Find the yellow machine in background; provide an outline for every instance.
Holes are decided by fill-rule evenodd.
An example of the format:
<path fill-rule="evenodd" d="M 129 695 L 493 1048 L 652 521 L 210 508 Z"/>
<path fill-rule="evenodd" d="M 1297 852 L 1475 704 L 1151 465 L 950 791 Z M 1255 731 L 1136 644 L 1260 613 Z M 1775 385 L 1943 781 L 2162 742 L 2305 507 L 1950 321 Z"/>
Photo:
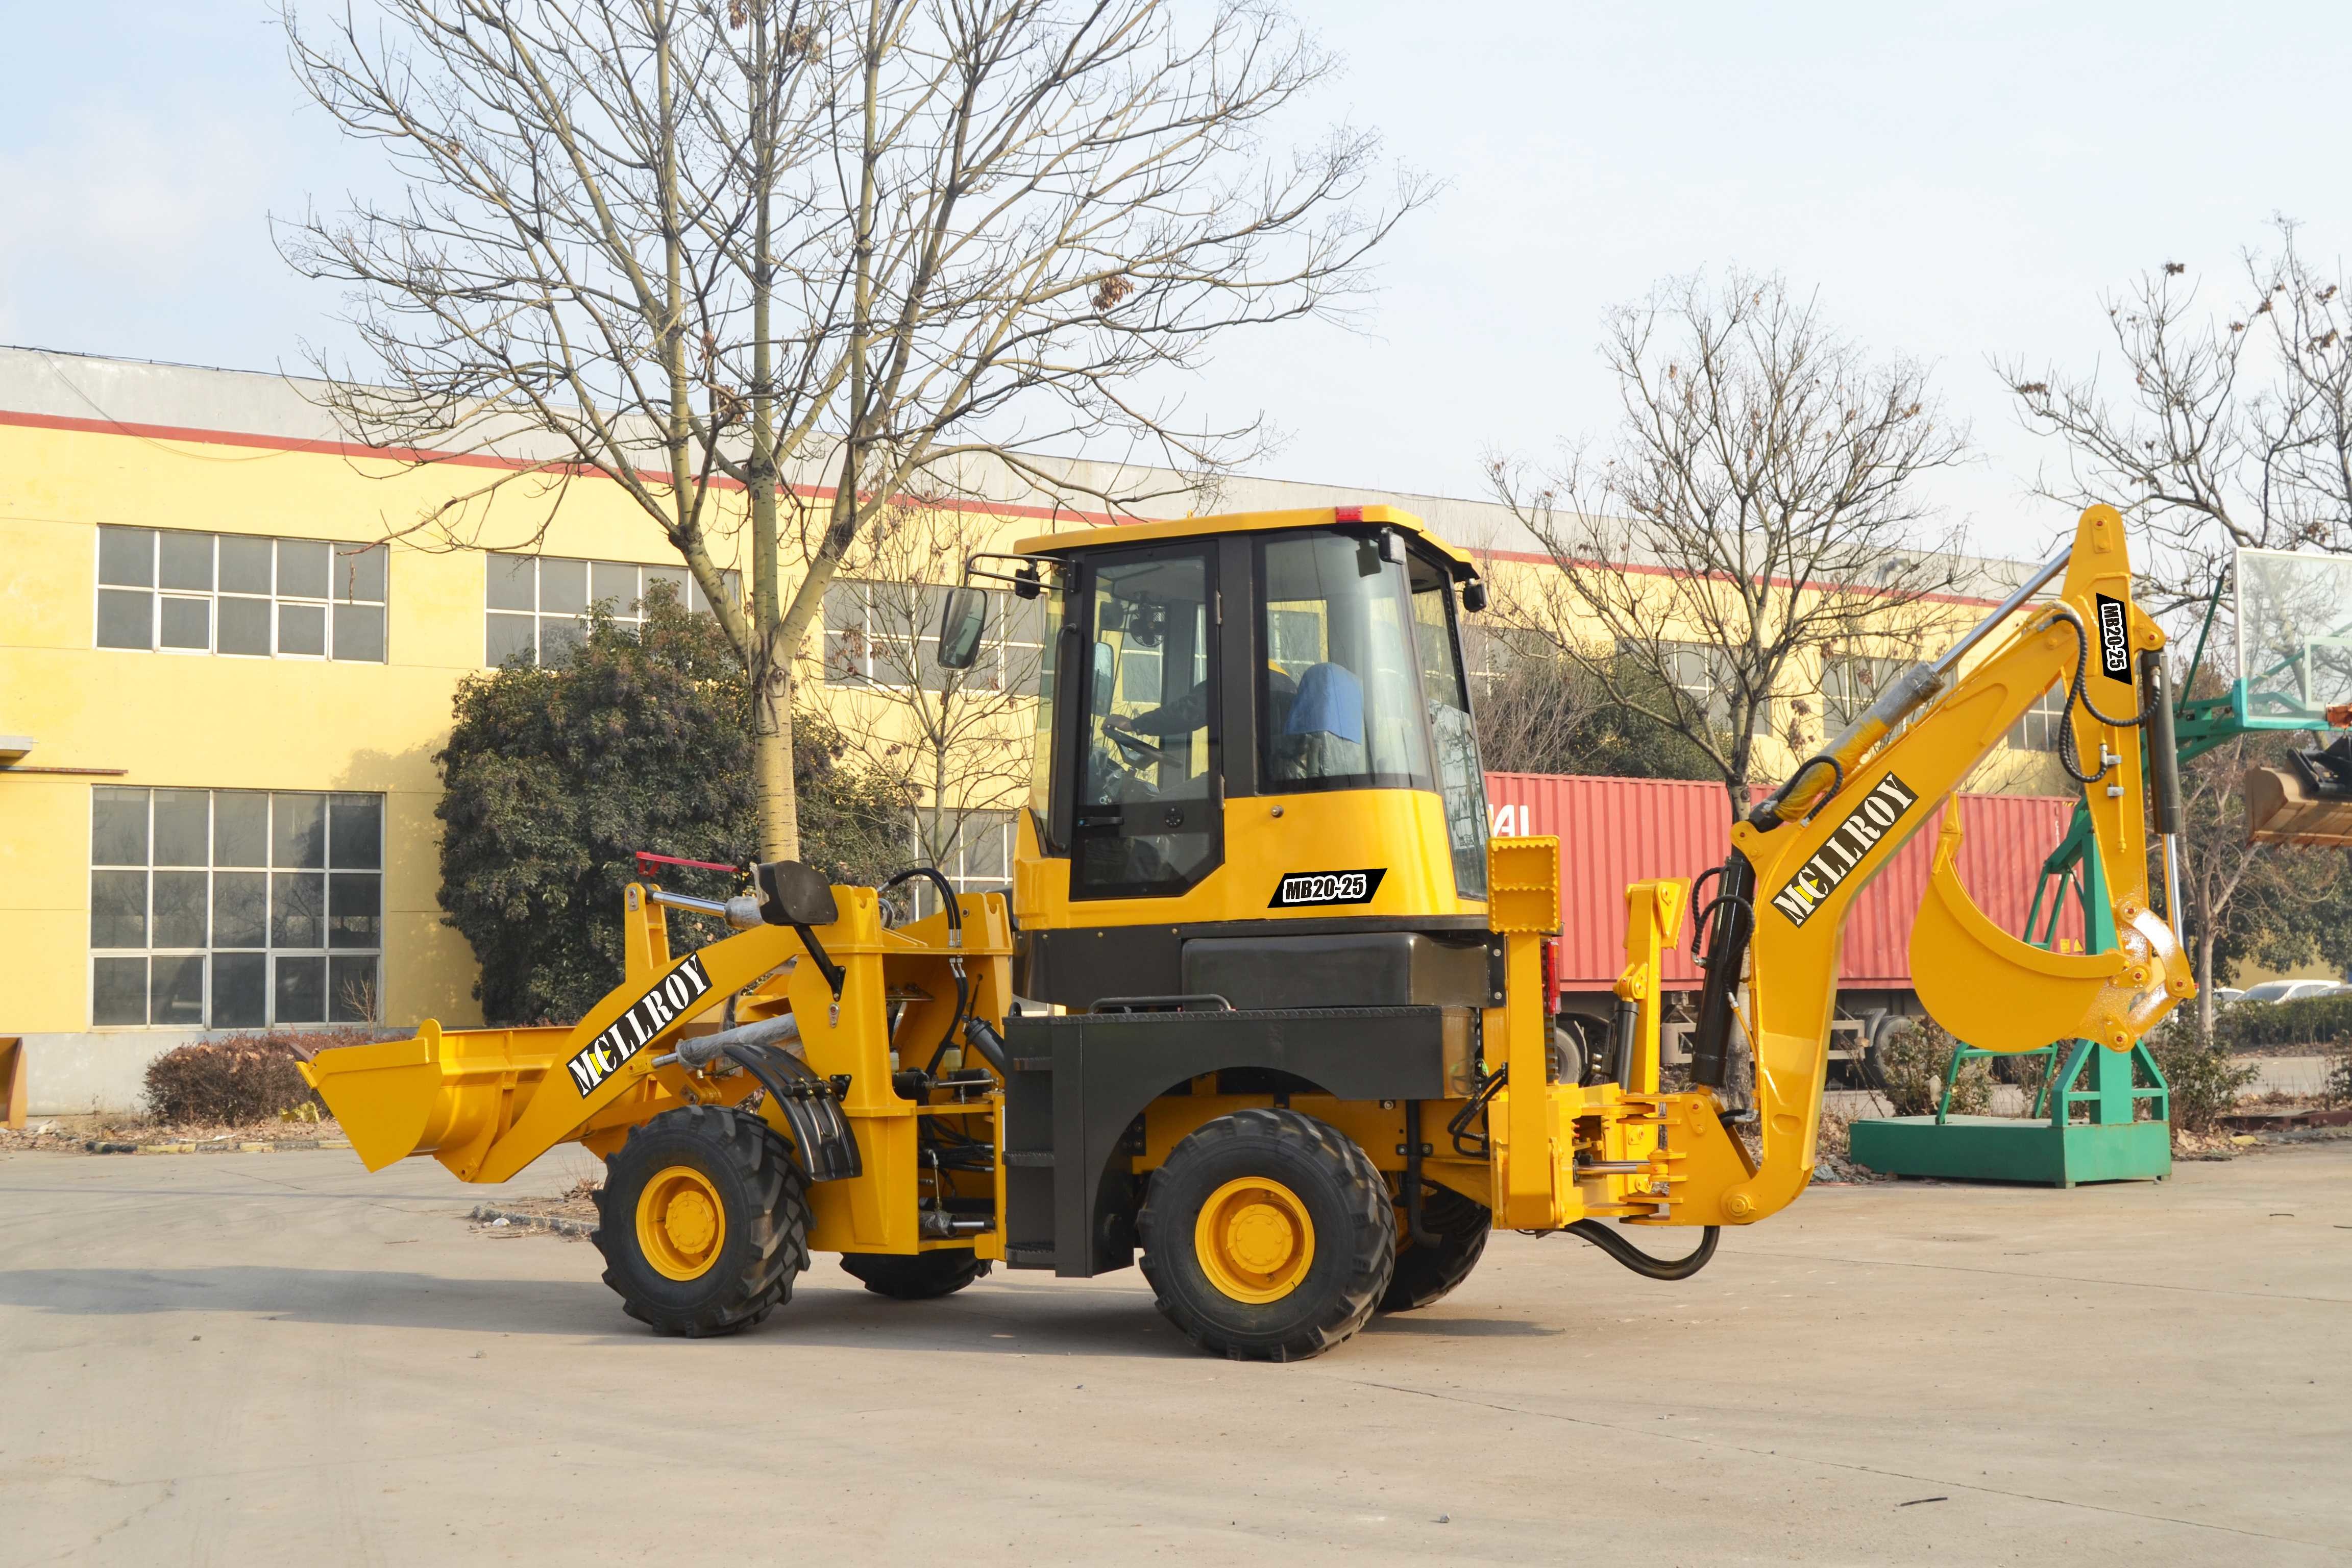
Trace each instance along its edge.
<path fill-rule="evenodd" d="M 952 895 L 938 916 L 893 927 L 879 889 L 833 886 L 790 862 L 755 868 L 754 890 L 721 903 L 630 886 L 625 980 L 574 1028 L 458 1031 L 321 1053 L 308 1071 L 372 1169 L 425 1152 L 468 1182 L 506 1180 L 558 1142 L 581 1141 L 609 1163 L 596 1240 L 628 1312 L 667 1332 L 721 1333 L 761 1321 L 821 1249 L 882 1294 L 915 1299 L 955 1291 L 997 1263 L 1083 1278 L 1139 1261 L 1170 1319 L 1208 1351 L 1280 1360 L 1320 1352 L 1382 1310 L 1425 1306 L 1467 1276 L 1493 1227 L 1574 1230 L 1645 1275 L 1682 1279 L 1705 1265 L 1721 1226 L 1753 1223 L 1794 1199 L 1811 1172 L 1841 932 L 1853 898 L 2043 690 L 2064 684 L 2122 944 L 2110 952 L 2054 956 L 2005 935 L 1975 909 L 1953 872 L 1958 816 L 1948 816 L 1913 964 L 1929 1007 L 1979 1045 L 2084 1035 L 2121 1049 L 2192 991 L 2171 917 L 2152 914 L 2138 716 L 2161 682 L 2161 633 L 2132 604 L 2121 521 L 2103 506 L 2084 512 L 2074 543 L 1941 660 L 1916 668 L 1743 825 L 1696 914 L 1685 883 L 1647 881 L 1627 890 L 1626 961 L 1611 1047 L 1587 1059 L 1548 1015 L 1542 945 L 1558 922 L 1559 845 L 1549 838 L 1489 839 L 1458 621 L 1485 605 L 1476 563 L 1385 507 L 1254 514 L 1052 535 L 968 568 L 1045 605 L 1049 667 L 1032 806 L 1022 818 L 1012 895 Z M 1661 952 L 1695 923 L 1707 964 L 1689 1089 L 1660 1081 Z M 950 600 L 940 659 L 955 669 L 989 656 L 985 596 L 969 585 Z M 739 932 L 686 953 L 672 949 L 665 909 L 723 914 Z M 1683 1258 L 1656 1258 L 1608 1222 L 1703 1230 Z M 1727 1088 L 1742 1050 L 1753 1059 L 1753 1106 Z"/>

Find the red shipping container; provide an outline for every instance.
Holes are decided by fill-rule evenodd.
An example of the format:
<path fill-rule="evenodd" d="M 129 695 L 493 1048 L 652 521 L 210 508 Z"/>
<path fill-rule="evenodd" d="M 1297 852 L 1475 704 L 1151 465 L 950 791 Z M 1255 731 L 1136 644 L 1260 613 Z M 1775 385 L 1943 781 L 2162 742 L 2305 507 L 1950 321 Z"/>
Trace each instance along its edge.
<path fill-rule="evenodd" d="M 1495 773 L 1486 775 L 1493 830 L 1496 836 L 1556 836 L 1561 846 L 1561 923 L 1557 984 L 1563 993 L 1607 990 L 1623 964 L 1624 888 L 1635 881 L 1663 877 L 1692 879 L 1724 861 L 1730 843 L 1727 795 L 1719 784 L 1679 781 Z M 1965 816 L 1959 876 L 1978 905 L 2002 929 L 2021 933 L 2044 859 L 2062 837 L 2075 803 L 2064 797 L 1965 794 L 1956 798 Z M 1940 808 L 1858 897 L 1846 922 L 1839 983 L 1855 989 L 1909 990 L 1908 945 L 1915 913 L 1924 898 L 1941 816 Z M 1667 984 L 1696 989 L 1701 978 L 1688 953 L 1688 921 L 1681 945 L 1666 961 Z M 2069 902 L 2059 933 L 2080 946 L 2080 912 Z"/>

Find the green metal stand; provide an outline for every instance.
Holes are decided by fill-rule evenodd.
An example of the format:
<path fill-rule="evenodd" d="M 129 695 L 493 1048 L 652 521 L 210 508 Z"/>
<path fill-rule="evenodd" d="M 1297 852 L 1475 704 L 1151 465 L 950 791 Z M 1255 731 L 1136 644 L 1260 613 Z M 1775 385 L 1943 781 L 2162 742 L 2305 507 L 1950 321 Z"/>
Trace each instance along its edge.
<path fill-rule="evenodd" d="M 2165 1178 L 2171 1171 L 2168 1084 L 2142 1042 L 2121 1053 L 2077 1039 L 2017 1054 L 2043 1057 L 2051 1070 L 2028 1118 L 1953 1115 L 1949 1110 L 1958 1075 L 1968 1062 L 2004 1055 L 1963 1044 L 1953 1052 L 1935 1115 L 1857 1121 L 1850 1128 L 1852 1158 L 1871 1170 L 1895 1174 L 2070 1186 L 2082 1183 Z M 2096 952 L 2113 944 L 2114 933 L 2107 899 L 2084 896 L 2093 889 L 2104 889 L 2104 876 L 2087 816 L 2079 806 L 2069 832 L 2045 862 L 2026 934 L 2039 945 L 2053 945 L 2060 910 L 2070 891 L 2084 910 L 2086 946 Z M 2140 1118 L 2141 1102 L 2147 1101 L 2151 1120 Z"/>
<path fill-rule="evenodd" d="M 1851 1125 L 1851 1152 L 1856 1163 L 1885 1173 L 2072 1186 L 2084 1182 L 2166 1178 L 2171 1172 L 2168 1085 L 2143 1041 L 2120 1053 L 2077 1039 L 2027 1052 L 2055 1065 L 2027 1119 L 1950 1115 L 1957 1075 L 1967 1062 L 2001 1054 L 1962 1044 L 1954 1051 L 1936 1115 L 1859 1121 Z M 2084 805 L 2078 801 L 2066 835 L 2045 860 L 2023 936 L 2044 949 L 2056 946 L 2059 918 L 2069 896 L 2082 909 L 2087 949 L 2101 952 L 2114 943 L 2115 932 L 2095 835 Z M 2263 731 L 2327 729 L 2315 700 L 2294 702 L 2274 692 L 2255 693 L 2242 677 L 2223 696 L 2176 701 L 2175 752 L 2183 763 L 2240 736 Z M 2181 691 L 2192 690 L 2227 578 L 2216 584 Z M 2288 667 L 2283 663 L 2263 673 L 2265 679 Z"/>

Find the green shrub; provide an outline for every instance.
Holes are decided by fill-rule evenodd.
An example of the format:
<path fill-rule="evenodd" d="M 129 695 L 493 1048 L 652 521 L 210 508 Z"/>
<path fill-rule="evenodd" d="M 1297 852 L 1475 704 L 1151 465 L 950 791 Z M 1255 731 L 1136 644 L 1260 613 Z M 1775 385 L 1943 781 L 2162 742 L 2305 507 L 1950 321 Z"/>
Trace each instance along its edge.
<path fill-rule="evenodd" d="M 2305 1046 L 2319 1049 L 2352 1043 L 2352 995 L 2307 998 L 2278 1003 L 2242 1002 L 2221 1007 L 2216 1016 L 2214 1037 L 2216 1045 L 2233 1051 L 2261 1047 Z"/>
<path fill-rule="evenodd" d="M 2170 1094 L 2170 1121 L 2175 1132 L 2210 1133 L 2221 1118 L 2235 1107 L 2241 1089 L 2259 1074 L 2254 1067 L 2238 1065 L 2229 1047 L 2219 1039 L 2211 1048 L 2200 1045 L 2192 1025 L 2175 1016 L 2147 1036 L 2144 1042 L 2164 1076 Z M 2233 1007 L 2223 1017 L 2241 1010 Z"/>
<path fill-rule="evenodd" d="M 1878 1066 L 1886 1095 L 1895 1116 L 1932 1115 L 1938 1110 L 1957 1040 L 1931 1019 L 1921 1018 L 1886 1032 L 1878 1049 Z M 1965 1062 L 1953 1087 L 1950 1113 L 1975 1115 L 1989 1111 L 1991 1097 L 1991 1074 L 1985 1058 Z"/>

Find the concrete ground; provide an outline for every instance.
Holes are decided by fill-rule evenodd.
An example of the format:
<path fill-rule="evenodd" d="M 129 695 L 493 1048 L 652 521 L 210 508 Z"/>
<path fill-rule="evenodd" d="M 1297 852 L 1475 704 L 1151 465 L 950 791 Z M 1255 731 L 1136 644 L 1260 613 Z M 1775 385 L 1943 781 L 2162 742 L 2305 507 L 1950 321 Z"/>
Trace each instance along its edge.
<path fill-rule="evenodd" d="M 0 1156 L 0 1564 L 753 1562 L 1453 1561 L 1634 1563 L 2329 1563 L 2352 1555 L 2352 1142 L 2183 1167 L 2169 1184 L 2049 1191 L 1918 1185 L 1816 1189 L 1783 1216 L 1727 1237 L 1713 1267 L 1681 1286 L 1642 1281 L 1576 1240 L 1503 1236 L 1457 1295 L 1298 1366 L 1227 1363 L 1197 1356 L 1163 1324 L 1135 1271 L 1086 1282 L 1001 1273 L 950 1300 L 906 1306 L 870 1296 L 822 1259 L 791 1305 L 745 1338 L 697 1342 L 654 1339 L 622 1316 L 586 1244 L 475 1232 L 457 1216 L 483 1195 L 422 1161 L 369 1178 L 347 1152 L 164 1157 Z M 553 1193 L 579 1173 L 554 1158 L 501 1193 Z"/>

